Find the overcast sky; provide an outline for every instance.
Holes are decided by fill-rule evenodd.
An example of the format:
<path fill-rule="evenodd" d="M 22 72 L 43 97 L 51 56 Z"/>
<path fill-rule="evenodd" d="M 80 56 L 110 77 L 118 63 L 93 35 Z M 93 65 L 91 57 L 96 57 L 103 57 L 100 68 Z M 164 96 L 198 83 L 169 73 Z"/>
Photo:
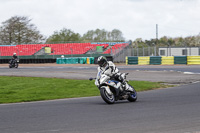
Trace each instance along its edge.
<path fill-rule="evenodd" d="M 114 29 L 119 29 L 123 34 L 126 40 L 135 40 L 136 38 L 149 39 L 156 38 L 156 24 L 158 24 L 158 38 L 165 36 L 174 37 L 184 37 L 194 35 L 198 35 L 200 32 L 200 0 L 0 0 L 0 24 L 15 15 L 22 16 L 27 16 L 32 19 L 31 23 L 35 24 L 38 29 L 41 33 L 47 37 L 53 34 L 55 30 L 60 30 L 63 28 L 71 29 L 73 31 L 82 35 L 89 30 L 104 29 L 110 31 Z"/>

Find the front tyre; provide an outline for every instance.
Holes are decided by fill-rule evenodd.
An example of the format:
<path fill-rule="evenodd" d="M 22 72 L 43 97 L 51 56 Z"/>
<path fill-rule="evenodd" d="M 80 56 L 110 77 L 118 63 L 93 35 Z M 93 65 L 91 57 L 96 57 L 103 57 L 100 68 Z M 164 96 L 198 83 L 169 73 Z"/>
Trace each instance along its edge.
<path fill-rule="evenodd" d="M 104 87 L 103 86 L 100 90 L 100 94 L 102 98 L 106 103 L 110 104 L 114 104 L 115 100 L 115 98 L 114 94 L 110 95 L 109 95 Z"/>
<path fill-rule="evenodd" d="M 18 63 L 15 63 L 15 68 L 18 68 Z"/>
<path fill-rule="evenodd" d="M 128 85 L 132 88 L 133 92 L 130 92 L 128 99 L 128 101 L 133 102 L 135 102 L 137 99 L 137 93 L 135 89 L 130 85 Z"/>

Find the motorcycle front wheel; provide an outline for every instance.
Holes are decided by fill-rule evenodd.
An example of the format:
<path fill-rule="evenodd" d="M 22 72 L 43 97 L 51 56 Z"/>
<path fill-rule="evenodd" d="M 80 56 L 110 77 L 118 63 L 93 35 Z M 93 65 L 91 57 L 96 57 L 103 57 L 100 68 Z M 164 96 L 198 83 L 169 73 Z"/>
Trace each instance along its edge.
<path fill-rule="evenodd" d="M 114 94 L 110 95 L 109 95 L 104 87 L 103 86 L 100 90 L 100 94 L 103 100 L 108 104 L 114 104 L 115 100 L 115 98 Z"/>
<path fill-rule="evenodd" d="M 130 85 L 128 85 L 132 88 L 133 92 L 131 92 L 128 98 L 128 101 L 133 102 L 135 102 L 137 99 L 137 93 L 135 89 Z"/>
<path fill-rule="evenodd" d="M 15 63 L 15 68 L 18 68 L 18 63 Z"/>

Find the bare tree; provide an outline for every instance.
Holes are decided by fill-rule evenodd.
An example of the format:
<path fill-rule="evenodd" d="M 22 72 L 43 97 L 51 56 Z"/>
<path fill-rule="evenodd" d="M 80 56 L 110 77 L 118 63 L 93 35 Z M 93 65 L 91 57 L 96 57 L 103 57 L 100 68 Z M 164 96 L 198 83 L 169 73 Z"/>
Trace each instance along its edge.
<path fill-rule="evenodd" d="M 0 43 L 3 44 L 7 45 L 12 44 L 20 44 L 37 43 L 41 43 L 46 39 L 40 33 L 35 25 L 30 23 L 31 21 L 32 20 L 27 17 L 21 16 L 14 16 L 7 20 L 3 22 L 2 21 L 2 25 L 0 28 Z"/>
<path fill-rule="evenodd" d="M 101 29 L 97 29 L 95 30 L 91 30 L 89 31 L 85 34 L 84 34 L 82 38 L 84 39 L 82 40 L 97 41 L 124 41 L 125 39 L 123 36 L 122 32 L 120 30 L 116 29 L 112 30 L 111 32 L 104 30 L 106 29 L 99 30 Z"/>
<path fill-rule="evenodd" d="M 117 29 L 113 29 L 111 33 L 112 39 L 114 41 L 121 41 L 125 40 L 123 37 L 123 35 L 121 31 Z"/>

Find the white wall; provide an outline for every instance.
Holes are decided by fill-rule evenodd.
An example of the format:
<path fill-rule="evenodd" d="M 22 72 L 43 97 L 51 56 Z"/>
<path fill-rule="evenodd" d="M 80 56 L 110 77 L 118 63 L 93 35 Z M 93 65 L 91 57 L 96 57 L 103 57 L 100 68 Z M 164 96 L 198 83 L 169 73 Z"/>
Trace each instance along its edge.
<path fill-rule="evenodd" d="M 183 50 L 187 50 L 187 56 L 199 56 L 200 55 L 199 51 L 199 47 L 190 47 L 192 48 L 188 47 L 187 48 L 183 47 L 178 47 L 164 48 L 165 47 L 161 48 L 163 47 L 159 48 L 159 55 L 162 56 L 184 56 L 182 52 Z M 160 51 L 163 50 L 165 51 L 165 55 L 160 55 Z"/>

